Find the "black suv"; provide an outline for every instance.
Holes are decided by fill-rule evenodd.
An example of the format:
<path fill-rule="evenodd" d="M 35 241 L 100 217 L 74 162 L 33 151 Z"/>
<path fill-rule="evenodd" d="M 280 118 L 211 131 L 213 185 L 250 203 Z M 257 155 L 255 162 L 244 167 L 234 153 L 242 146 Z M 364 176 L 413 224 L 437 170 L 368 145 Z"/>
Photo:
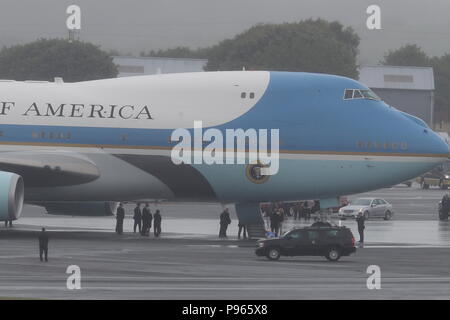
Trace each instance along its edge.
<path fill-rule="evenodd" d="M 348 256 L 356 251 L 355 240 L 351 230 L 345 227 L 331 226 L 315 227 L 313 226 L 299 229 L 295 229 L 278 238 L 273 239 L 261 240 L 258 243 L 259 247 L 255 250 L 256 256 L 265 256 L 271 260 L 278 260 L 281 255 L 288 256 L 324 256 L 331 261 L 337 261 L 342 256 Z"/>

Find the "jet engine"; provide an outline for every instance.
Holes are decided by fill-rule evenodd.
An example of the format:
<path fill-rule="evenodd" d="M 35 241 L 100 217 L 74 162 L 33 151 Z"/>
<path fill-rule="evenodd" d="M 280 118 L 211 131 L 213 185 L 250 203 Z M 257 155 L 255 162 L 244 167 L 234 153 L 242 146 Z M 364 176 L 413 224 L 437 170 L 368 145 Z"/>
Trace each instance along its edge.
<path fill-rule="evenodd" d="M 24 200 L 24 183 L 22 177 L 14 173 L 0 171 L 0 221 L 13 220 L 17 220 L 21 216 Z"/>
<path fill-rule="evenodd" d="M 57 215 L 84 216 L 108 216 L 113 215 L 116 211 L 118 204 L 117 202 L 107 202 L 87 201 L 85 202 L 51 202 L 33 203 L 45 208 L 48 214 Z"/>

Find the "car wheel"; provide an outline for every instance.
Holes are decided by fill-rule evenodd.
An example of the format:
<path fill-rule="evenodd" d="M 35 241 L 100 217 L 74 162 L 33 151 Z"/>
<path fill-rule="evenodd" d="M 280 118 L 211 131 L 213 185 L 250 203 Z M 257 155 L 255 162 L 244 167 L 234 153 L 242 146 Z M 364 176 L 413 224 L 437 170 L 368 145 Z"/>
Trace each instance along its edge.
<path fill-rule="evenodd" d="M 369 220 L 370 216 L 370 213 L 367 211 L 365 211 L 364 214 L 365 219 L 368 220 Z"/>
<path fill-rule="evenodd" d="M 327 253 L 326 256 L 327 260 L 332 261 L 338 261 L 341 255 L 339 249 L 335 248 L 330 248 Z"/>
<path fill-rule="evenodd" d="M 280 250 L 277 248 L 270 248 L 268 252 L 267 257 L 270 260 L 278 260 L 280 257 Z"/>
<path fill-rule="evenodd" d="M 385 212 L 385 215 L 384 220 L 390 220 L 392 217 L 392 215 L 390 211 L 389 210 Z"/>

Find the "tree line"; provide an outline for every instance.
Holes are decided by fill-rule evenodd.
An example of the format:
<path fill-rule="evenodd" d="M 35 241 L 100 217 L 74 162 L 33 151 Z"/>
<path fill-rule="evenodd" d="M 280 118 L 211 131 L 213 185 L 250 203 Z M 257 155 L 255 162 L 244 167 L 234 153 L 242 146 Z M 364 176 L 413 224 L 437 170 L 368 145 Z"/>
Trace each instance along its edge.
<path fill-rule="evenodd" d="M 205 71 L 228 70 L 265 70 L 311 72 L 326 73 L 358 78 L 358 59 L 360 39 L 357 33 L 350 27 L 346 27 L 337 21 L 331 22 L 321 19 L 309 19 L 294 23 L 270 24 L 258 24 L 232 38 L 224 40 L 210 47 L 194 49 L 187 47 L 180 47 L 142 52 L 141 56 L 152 56 L 178 58 L 197 58 L 208 59 Z M 116 77 L 118 73 L 117 66 L 113 63 L 112 55 L 119 53 L 112 51 L 106 52 L 96 45 L 81 41 L 69 41 L 65 39 L 40 39 L 31 43 L 3 48 L 0 52 L 0 78 L 19 80 L 47 80 L 52 81 L 54 77 L 62 77 L 67 82 L 71 82 Z M 388 65 L 413 66 L 430 66 L 434 68 L 436 88 L 436 106 L 450 108 L 450 53 L 439 57 L 429 57 L 418 45 L 410 44 L 387 52 L 380 63 Z"/>

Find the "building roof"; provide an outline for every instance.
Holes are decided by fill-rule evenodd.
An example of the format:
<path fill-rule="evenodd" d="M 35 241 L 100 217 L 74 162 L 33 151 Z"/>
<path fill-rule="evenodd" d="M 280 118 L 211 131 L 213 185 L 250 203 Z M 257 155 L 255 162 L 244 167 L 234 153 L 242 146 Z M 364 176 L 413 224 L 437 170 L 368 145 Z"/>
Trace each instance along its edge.
<path fill-rule="evenodd" d="M 203 59 L 177 58 L 153 57 L 144 57 L 122 56 L 113 56 L 113 62 L 118 65 L 119 77 L 141 75 L 146 75 L 162 73 L 171 73 L 194 72 L 201 72 L 209 60 Z"/>
<path fill-rule="evenodd" d="M 370 88 L 387 89 L 423 90 L 435 90 L 433 67 L 414 67 L 392 66 L 361 66 L 359 80 Z"/>

